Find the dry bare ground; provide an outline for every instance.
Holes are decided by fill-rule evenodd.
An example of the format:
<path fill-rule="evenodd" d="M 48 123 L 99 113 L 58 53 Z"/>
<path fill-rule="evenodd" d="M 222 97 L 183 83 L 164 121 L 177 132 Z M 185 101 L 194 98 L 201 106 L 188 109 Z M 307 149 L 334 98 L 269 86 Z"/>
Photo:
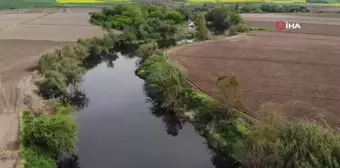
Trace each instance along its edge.
<path fill-rule="evenodd" d="M 95 36 L 102 36 L 104 32 L 100 28 L 93 26 L 88 23 L 89 17 L 88 13 L 92 9 L 77 9 L 75 8 L 71 10 L 53 9 L 44 9 L 33 11 L 24 11 L 25 13 L 15 13 L 15 11 L 7 11 L 0 15 L 0 85 L 0 168 L 12 168 L 17 160 L 18 136 L 18 112 L 23 103 L 24 98 L 28 96 L 25 87 L 31 84 L 30 75 L 37 65 L 39 58 L 43 53 L 48 52 L 74 42 L 79 38 L 87 38 Z"/>
<path fill-rule="evenodd" d="M 172 60 L 183 66 L 187 70 L 190 80 L 212 95 L 218 96 L 216 84 L 217 75 L 234 73 L 241 83 L 242 87 L 242 101 L 245 107 L 241 107 L 251 115 L 257 117 L 261 116 L 258 111 L 265 104 L 269 102 L 273 102 L 282 106 L 284 112 L 289 118 L 294 119 L 298 118 L 321 119 L 326 120 L 330 126 L 337 127 L 340 123 L 340 81 L 339 77 L 340 71 L 340 24 L 336 26 L 340 19 L 332 20 L 333 23 L 329 24 L 331 19 L 327 18 L 323 20 L 319 17 L 318 24 L 304 32 L 309 34 L 293 33 L 265 32 L 250 33 L 246 36 L 242 36 L 228 40 L 220 40 L 178 47 L 170 51 L 169 56 Z M 273 22 L 266 20 L 274 15 L 254 15 L 256 19 L 261 20 L 260 25 L 264 22 L 270 25 L 274 26 Z M 323 29 L 330 25 L 337 27 L 332 31 Z M 288 16 L 298 21 L 302 16 L 296 17 Z M 311 35 L 313 30 L 317 30 L 316 34 L 323 34 L 321 35 Z M 304 22 L 309 21 L 303 16 Z M 251 22 L 256 23 L 252 17 Z M 250 21 L 246 17 L 246 22 Z"/>

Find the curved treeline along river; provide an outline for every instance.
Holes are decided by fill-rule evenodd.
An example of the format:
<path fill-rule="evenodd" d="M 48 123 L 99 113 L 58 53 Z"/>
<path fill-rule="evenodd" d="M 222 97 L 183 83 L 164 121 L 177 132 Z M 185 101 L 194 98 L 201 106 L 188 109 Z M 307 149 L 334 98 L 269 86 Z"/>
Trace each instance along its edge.
<path fill-rule="evenodd" d="M 111 9 L 105 9 L 101 12 L 91 14 L 91 23 L 102 26 L 107 29 L 121 29 L 121 34 L 109 33 L 101 38 L 81 39 L 73 46 L 68 46 L 49 54 L 43 55 L 39 61 L 38 71 L 43 80 L 37 81 L 40 95 L 52 104 L 42 111 L 33 109 L 26 110 L 21 114 L 20 131 L 21 140 L 20 151 L 26 168 L 56 168 L 83 168 L 225 168 L 242 167 L 246 168 L 259 167 L 282 168 L 299 167 L 340 167 L 340 136 L 330 129 L 325 129 L 312 122 L 286 122 L 283 117 L 269 125 L 244 115 L 237 109 L 233 108 L 236 102 L 242 108 L 242 102 L 236 101 L 240 91 L 239 83 L 234 75 L 222 76 L 217 79 L 217 85 L 223 95 L 221 103 L 204 94 L 196 92 L 186 81 L 186 74 L 165 57 L 161 49 L 165 49 L 179 41 L 189 38 L 201 41 L 209 39 L 211 35 L 224 35 L 227 29 L 230 35 L 251 30 L 243 22 L 242 17 L 237 13 L 239 8 L 217 7 L 205 13 L 198 13 L 183 6 L 176 8 L 144 4 L 138 5 L 128 4 L 118 5 Z M 185 31 L 188 25 L 183 25 L 187 19 L 195 19 L 198 31 L 193 34 Z M 183 122 L 187 120 L 194 124 L 195 128 L 190 124 Z M 200 135 L 207 139 L 207 143 Z"/>

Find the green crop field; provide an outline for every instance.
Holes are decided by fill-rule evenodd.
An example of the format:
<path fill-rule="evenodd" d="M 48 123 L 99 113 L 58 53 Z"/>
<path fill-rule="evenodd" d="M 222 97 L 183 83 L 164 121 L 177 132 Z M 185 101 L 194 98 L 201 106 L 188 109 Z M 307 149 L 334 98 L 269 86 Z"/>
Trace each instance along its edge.
<path fill-rule="evenodd" d="M 59 3 L 64 4 L 76 4 L 81 3 L 79 4 L 90 3 L 98 3 L 96 4 L 104 3 L 108 3 L 123 2 L 128 2 L 131 0 L 55 0 Z"/>
<path fill-rule="evenodd" d="M 45 7 L 51 6 L 55 6 L 59 4 L 54 0 L 0 0 L 0 9 L 9 8 L 30 8 L 38 6 L 47 6 Z"/>
<path fill-rule="evenodd" d="M 0 9 L 21 8 L 47 7 L 54 7 L 77 6 L 87 6 L 92 5 L 109 4 L 123 2 L 132 2 L 136 1 L 137 2 L 139 0 L 0 0 Z M 184 2 L 188 2 L 189 4 L 212 3 L 267 3 L 290 4 L 306 4 L 306 0 L 183 0 Z M 340 6 L 340 0 L 311 0 L 313 4 L 314 4 L 322 6 Z M 160 0 L 160 2 L 164 2 L 166 0 Z M 155 2 L 158 0 L 154 0 Z"/>
<path fill-rule="evenodd" d="M 190 2 L 194 2 L 192 3 L 198 2 L 205 3 L 203 2 L 218 3 L 281 3 L 285 4 L 298 3 L 306 3 L 306 1 L 304 0 L 187 0 Z"/>

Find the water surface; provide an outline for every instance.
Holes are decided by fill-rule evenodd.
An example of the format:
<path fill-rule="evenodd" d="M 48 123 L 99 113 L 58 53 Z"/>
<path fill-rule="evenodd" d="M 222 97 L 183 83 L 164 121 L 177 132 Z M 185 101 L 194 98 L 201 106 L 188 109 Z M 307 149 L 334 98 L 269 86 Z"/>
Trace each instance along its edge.
<path fill-rule="evenodd" d="M 152 108 L 156 112 L 151 103 L 147 102 L 148 97 L 144 94 L 143 87 L 144 81 L 134 75 L 136 59 L 128 59 L 124 57 L 119 57 L 114 63 L 113 68 L 108 68 L 106 63 L 102 63 L 86 73 L 80 88 L 85 91 L 86 95 L 89 99 L 88 107 L 77 113 L 78 133 L 79 140 L 77 144 L 79 160 L 81 168 L 213 168 L 211 161 L 211 155 L 205 144 L 205 140 L 196 133 L 192 125 L 188 123 L 184 124 L 177 136 L 169 135 L 167 132 L 171 132 L 176 135 L 176 129 L 169 131 L 169 127 L 174 119 L 168 116 L 162 118 L 158 118 L 151 114 Z M 180 123 L 173 122 L 178 126 Z M 169 123 L 162 123 L 166 121 Z"/>

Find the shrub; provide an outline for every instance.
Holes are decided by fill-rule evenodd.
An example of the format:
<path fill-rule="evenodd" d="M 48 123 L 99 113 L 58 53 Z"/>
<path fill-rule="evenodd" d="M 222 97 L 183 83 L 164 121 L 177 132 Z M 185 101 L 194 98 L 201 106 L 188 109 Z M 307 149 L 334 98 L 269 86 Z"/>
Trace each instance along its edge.
<path fill-rule="evenodd" d="M 61 63 L 61 67 L 60 65 L 59 72 L 60 72 L 65 75 L 65 76 L 67 79 L 67 83 L 70 83 L 79 81 L 81 77 L 85 72 L 85 68 L 81 66 L 79 61 L 73 60 L 62 60 Z"/>
<path fill-rule="evenodd" d="M 61 63 L 59 63 L 61 59 L 57 54 L 53 53 L 49 53 L 47 54 L 41 55 L 43 56 L 39 59 L 38 68 L 39 72 L 43 74 L 44 73 L 48 70 L 55 70 L 59 68 L 60 64 Z"/>
<path fill-rule="evenodd" d="M 34 148 L 25 148 L 23 153 L 25 160 L 25 168 L 55 168 L 56 166 L 56 162 L 54 158 L 51 155 Z"/>
<path fill-rule="evenodd" d="M 166 16 L 166 19 L 174 21 L 177 25 L 178 24 L 184 21 L 184 14 L 183 16 L 180 12 L 176 11 L 169 11 Z"/>
<path fill-rule="evenodd" d="M 237 30 L 236 26 L 231 26 L 229 29 L 229 34 L 227 35 L 232 36 L 240 34 L 239 33 Z"/>
<path fill-rule="evenodd" d="M 233 12 L 230 14 L 230 21 L 231 25 L 237 25 L 245 23 L 244 22 L 242 16 L 240 14 Z"/>
<path fill-rule="evenodd" d="M 280 140 L 278 151 L 277 155 L 275 157 L 276 161 L 274 166 L 278 168 L 289 167 L 340 167 L 340 137 L 329 130 L 327 130 L 313 123 L 309 122 L 301 122 L 299 123 L 292 124 L 282 131 L 279 136 Z"/>
<path fill-rule="evenodd" d="M 87 57 L 89 53 L 88 54 L 88 50 L 84 45 L 78 44 L 74 46 L 68 45 L 60 49 L 55 50 L 54 53 L 60 57 L 62 59 L 70 59 L 79 60 L 83 60 Z"/>
<path fill-rule="evenodd" d="M 186 84 L 184 73 L 172 65 L 167 61 L 166 57 L 162 56 L 154 56 L 147 61 L 143 64 L 137 69 L 137 75 L 142 76 L 140 77 L 145 77 L 146 84 L 146 88 L 150 96 L 156 100 L 162 103 L 162 107 L 171 110 L 178 111 L 182 104 L 180 100 L 181 93 Z"/>
<path fill-rule="evenodd" d="M 232 25 L 229 29 L 229 34 L 230 36 L 237 35 L 240 33 L 243 33 L 249 31 L 250 29 L 247 25 L 243 24 L 238 24 L 240 25 Z"/>
<path fill-rule="evenodd" d="M 44 76 L 45 76 L 44 82 L 40 85 L 39 90 L 43 97 L 47 98 L 51 98 L 58 97 L 66 93 L 67 86 L 66 81 L 67 83 L 67 79 L 65 75 L 57 71 L 54 71 L 50 70 L 52 71 L 47 71 Z"/>
<path fill-rule="evenodd" d="M 32 146 L 39 147 L 43 152 L 47 152 L 52 154 L 56 156 L 60 155 L 65 156 L 69 155 L 75 152 L 76 130 L 77 127 L 75 122 L 70 115 L 65 115 L 58 112 L 57 114 L 52 116 L 50 115 L 42 115 L 33 119 L 30 123 L 25 123 L 23 134 L 23 139 L 25 146 Z"/>
<path fill-rule="evenodd" d="M 157 44 L 155 42 L 151 42 L 149 43 L 140 45 L 136 53 L 136 55 L 142 58 L 143 59 L 148 59 L 153 55 L 155 54 L 155 51 L 157 47 Z"/>

